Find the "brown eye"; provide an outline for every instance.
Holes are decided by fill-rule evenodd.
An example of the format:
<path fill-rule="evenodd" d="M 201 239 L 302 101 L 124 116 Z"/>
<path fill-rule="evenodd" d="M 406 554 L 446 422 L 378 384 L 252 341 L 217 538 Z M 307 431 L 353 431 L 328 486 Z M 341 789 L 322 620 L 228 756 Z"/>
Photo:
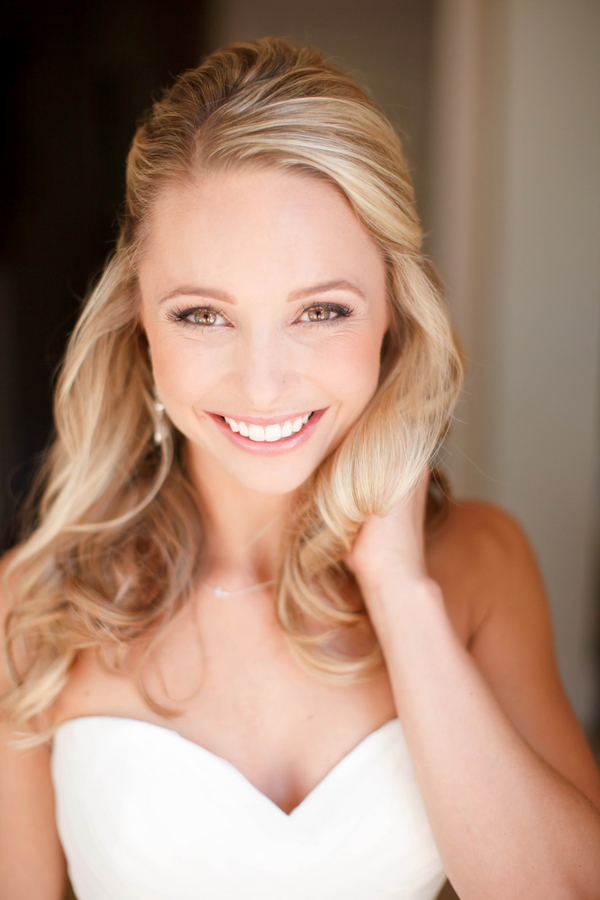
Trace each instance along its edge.
<path fill-rule="evenodd" d="M 321 321 L 329 319 L 331 316 L 332 311 L 330 308 L 322 306 L 316 306 L 311 308 L 307 311 L 308 319 L 311 321 Z"/>
<path fill-rule="evenodd" d="M 193 312 L 192 316 L 192 320 L 195 324 L 204 325 L 215 325 L 217 318 L 217 313 L 209 309 L 198 309 Z"/>

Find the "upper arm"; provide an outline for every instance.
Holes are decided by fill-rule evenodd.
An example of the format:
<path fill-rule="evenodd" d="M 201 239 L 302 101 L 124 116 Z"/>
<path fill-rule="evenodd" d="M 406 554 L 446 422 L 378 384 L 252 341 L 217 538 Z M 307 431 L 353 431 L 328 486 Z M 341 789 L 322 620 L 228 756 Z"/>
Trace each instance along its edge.
<path fill-rule="evenodd" d="M 10 745 L 16 734 L 0 715 L 0 878 L 2 900 L 59 900 L 63 896 L 65 881 L 65 863 L 55 824 L 54 797 L 50 771 L 50 750 L 46 744 L 25 751 Z M 0 621 L 2 636 L 0 647 L 0 693 L 9 687 L 4 638 L 4 624 L 9 602 L 2 583 L 2 578 L 7 561 L 6 557 L 0 564 Z"/>
<path fill-rule="evenodd" d="M 473 596 L 470 602 L 479 604 L 479 622 L 470 642 L 470 652 L 501 706 L 521 735 L 538 755 L 574 785 L 600 809 L 600 776 L 592 754 L 562 686 L 555 658 L 551 619 L 542 579 L 530 546 L 520 526 L 506 512 L 481 504 L 472 504 L 466 515 L 471 527 L 478 536 L 475 540 L 478 576 L 472 584 Z"/>

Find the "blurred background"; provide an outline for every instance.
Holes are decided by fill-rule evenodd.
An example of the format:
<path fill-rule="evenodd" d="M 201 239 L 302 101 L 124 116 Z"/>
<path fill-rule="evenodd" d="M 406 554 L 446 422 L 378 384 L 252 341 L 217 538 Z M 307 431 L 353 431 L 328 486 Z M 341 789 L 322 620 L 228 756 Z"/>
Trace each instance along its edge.
<path fill-rule="evenodd" d="M 400 131 L 413 171 L 428 250 L 443 277 L 469 366 L 466 389 L 445 454 L 455 493 L 498 503 L 518 517 L 530 536 L 542 568 L 551 601 L 560 669 L 576 713 L 591 737 L 599 725 L 599 602 L 600 176 L 600 4 L 594 0 L 305 0 L 301 5 L 273 0 L 22 0 L 5 0 L 1 21 L 2 199 L 0 210 L 0 509 L 4 547 L 14 539 L 14 511 L 51 433 L 51 383 L 84 293 L 112 247 L 123 189 L 125 156 L 138 117 L 163 85 L 221 43 L 271 34 L 318 46 L 368 87 Z"/>
<path fill-rule="evenodd" d="M 589 734 L 599 725 L 599 609 L 600 169 L 600 3 L 595 0 L 305 0 L 301 5 L 273 0 L 45 0 L 5 0 L 1 21 L 2 179 L 0 274 L 0 504 L 4 547 L 14 538 L 14 509 L 51 434 L 51 382 L 84 293 L 112 247 L 123 189 L 124 160 L 138 117 L 164 84 L 224 42 L 272 34 L 316 45 L 368 87 L 400 131 L 413 171 L 428 250 L 443 277 L 467 359 L 468 382 L 445 453 L 456 494 L 486 499 L 509 509 L 525 527 L 537 552 L 552 604 L 560 668 L 569 696 Z"/>

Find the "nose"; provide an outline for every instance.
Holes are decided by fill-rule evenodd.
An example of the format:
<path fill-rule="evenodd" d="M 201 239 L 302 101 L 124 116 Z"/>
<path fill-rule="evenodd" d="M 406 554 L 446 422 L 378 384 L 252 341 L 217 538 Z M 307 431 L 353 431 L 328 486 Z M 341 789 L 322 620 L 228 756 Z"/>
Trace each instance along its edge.
<path fill-rule="evenodd" d="M 290 355 L 290 348 L 286 346 L 285 337 L 276 329 L 253 330 L 252 334 L 245 335 L 242 345 L 237 348 L 237 359 L 235 363 L 237 393 L 243 399 L 245 410 L 249 413 L 268 413 L 278 411 L 284 403 L 294 379 Z"/>

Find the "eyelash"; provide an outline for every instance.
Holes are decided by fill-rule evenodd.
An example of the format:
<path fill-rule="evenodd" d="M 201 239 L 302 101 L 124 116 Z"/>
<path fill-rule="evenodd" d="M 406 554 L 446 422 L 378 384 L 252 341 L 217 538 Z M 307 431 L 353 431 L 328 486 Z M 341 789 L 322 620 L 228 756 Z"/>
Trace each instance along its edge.
<path fill-rule="evenodd" d="M 307 326 L 324 325 L 332 325 L 344 318 L 348 318 L 354 314 L 354 310 L 347 306 L 327 302 L 311 304 L 301 311 L 300 317 L 310 310 L 318 308 L 329 310 L 337 314 L 337 318 L 311 322 L 309 321 L 300 323 Z M 174 310 L 168 314 L 168 318 L 178 324 L 195 328 L 202 328 L 208 330 L 220 328 L 225 326 L 210 325 L 206 326 L 189 321 L 188 317 L 193 313 L 199 311 L 215 313 L 226 318 L 220 311 L 212 307 L 206 306 L 201 307 L 194 307 L 178 310 Z"/>

